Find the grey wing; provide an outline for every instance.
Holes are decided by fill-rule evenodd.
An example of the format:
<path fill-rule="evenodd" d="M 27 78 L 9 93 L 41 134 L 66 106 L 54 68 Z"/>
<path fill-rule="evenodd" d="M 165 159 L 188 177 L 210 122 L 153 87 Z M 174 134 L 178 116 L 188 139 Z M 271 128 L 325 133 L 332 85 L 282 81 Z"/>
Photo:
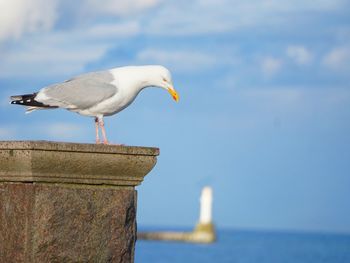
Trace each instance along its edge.
<path fill-rule="evenodd" d="M 115 95 L 118 91 L 117 87 L 112 82 L 114 79 L 113 75 L 107 71 L 102 71 L 100 72 L 94 72 L 81 75 L 61 83 L 52 85 L 40 90 L 35 99 L 36 100 L 50 106 L 55 106 L 70 109 L 87 109 L 94 106 L 103 101 Z"/>

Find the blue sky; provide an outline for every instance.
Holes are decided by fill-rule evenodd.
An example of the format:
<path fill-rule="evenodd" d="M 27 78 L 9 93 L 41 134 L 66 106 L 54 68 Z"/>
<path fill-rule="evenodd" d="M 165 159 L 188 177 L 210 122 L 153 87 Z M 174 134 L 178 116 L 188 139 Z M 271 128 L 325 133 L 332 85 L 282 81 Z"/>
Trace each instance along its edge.
<path fill-rule="evenodd" d="M 165 226 L 192 226 L 198 219 L 198 206 L 200 190 L 206 184 L 214 187 L 214 220 L 220 227 L 335 232 L 350 233 L 350 69 L 350 1 L 342 0 L 286 1 L 268 0 L 264 1 L 206 0 L 183 1 L 147 0 L 113 1 L 17 0 L 13 1 L 0 1 L 0 140 L 49 140 L 93 143 L 94 137 L 93 120 L 64 110 L 40 111 L 25 116 L 24 109 L 8 104 L 8 97 L 13 94 L 28 93 L 52 83 L 62 81 L 79 73 L 133 64 L 163 64 L 171 70 L 176 88 L 180 94 L 180 103 L 174 103 L 169 95 L 158 89 L 145 89 L 129 108 L 117 115 L 106 119 L 107 132 L 112 142 L 130 145 L 155 146 L 162 150 L 157 165 L 139 188 L 138 225 Z"/>

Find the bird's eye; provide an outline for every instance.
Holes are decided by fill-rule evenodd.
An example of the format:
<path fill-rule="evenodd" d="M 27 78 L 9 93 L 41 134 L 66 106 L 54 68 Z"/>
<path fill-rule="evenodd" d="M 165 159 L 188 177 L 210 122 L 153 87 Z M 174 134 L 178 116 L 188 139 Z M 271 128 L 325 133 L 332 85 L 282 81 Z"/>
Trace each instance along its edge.
<path fill-rule="evenodd" d="M 166 78 L 162 77 L 164 78 L 162 78 L 164 82 L 167 82 Z"/>

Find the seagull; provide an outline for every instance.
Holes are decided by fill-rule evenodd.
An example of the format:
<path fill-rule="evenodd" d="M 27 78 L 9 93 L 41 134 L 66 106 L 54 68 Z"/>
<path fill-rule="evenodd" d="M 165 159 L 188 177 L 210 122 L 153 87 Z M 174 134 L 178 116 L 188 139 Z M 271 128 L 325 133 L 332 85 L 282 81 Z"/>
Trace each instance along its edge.
<path fill-rule="evenodd" d="M 142 89 L 149 87 L 158 87 L 167 90 L 177 103 L 180 97 L 174 88 L 170 71 L 165 67 L 158 65 L 147 65 L 145 66 L 128 66 L 115 68 L 103 71 L 92 72 L 79 75 L 63 82 L 47 86 L 32 94 L 28 94 L 11 96 L 11 104 L 27 106 L 26 114 L 39 109 L 48 109 L 63 108 L 84 116 L 94 117 L 96 137 L 96 143 L 101 143 L 99 135 L 99 128 L 101 129 L 103 144 L 108 144 L 104 123 L 104 117 L 113 115 L 121 111 L 130 105 L 135 99 Z"/>

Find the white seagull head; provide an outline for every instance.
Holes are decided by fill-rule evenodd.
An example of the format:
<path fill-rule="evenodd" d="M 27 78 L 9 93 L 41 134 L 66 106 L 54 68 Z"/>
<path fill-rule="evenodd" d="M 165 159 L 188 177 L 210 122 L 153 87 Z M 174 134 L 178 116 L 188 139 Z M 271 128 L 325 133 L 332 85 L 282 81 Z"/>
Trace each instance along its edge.
<path fill-rule="evenodd" d="M 139 66 L 146 75 L 143 81 L 142 86 L 147 87 L 152 86 L 162 88 L 168 91 L 171 95 L 173 99 L 177 102 L 179 101 L 179 96 L 174 87 L 172 80 L 171 74 L 169 70 L 163 66 L 157 65 L 150 65 L 146 66 Z"/>

